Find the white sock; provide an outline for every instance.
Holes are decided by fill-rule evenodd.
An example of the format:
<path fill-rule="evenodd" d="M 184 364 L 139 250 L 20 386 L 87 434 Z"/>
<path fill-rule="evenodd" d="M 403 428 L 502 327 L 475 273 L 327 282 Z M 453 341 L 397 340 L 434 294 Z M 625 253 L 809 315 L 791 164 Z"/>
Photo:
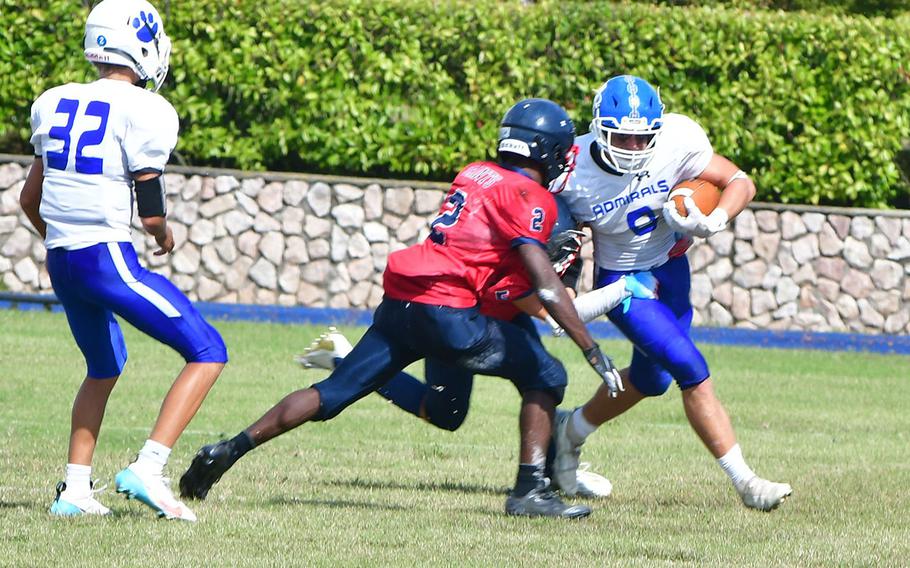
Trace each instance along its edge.
<path fill-rule="evenodd" d="M 573 413 L 567 432 L 571 441 L 579 445 L 583 444 L 587 437 L 595 431 L 597 427 L 589 422 L 584 416 L 580 406 Z"/>
<path fill-rule="evenodd" d="M 739 444 L 735 444 L 726 454 L 717 460 L 718 463 L 725 472 L 730 478 L 734 485 L 739 488 L 756 475 L 747 464 L 744 459 Z"/>
<path fill-rule="evenodd" d="M 611 310 L 620 304 L 623 300 L 632 294 L 625 289 L 625 280 L 621 278 L 615 282 L 577 297 L 574 301 L 575 308 L 583 322 L 589 322 Z"/>
<path fill-rule="evenodd" d="M 622 278 L 617 281 L 606 286 L 581 295 L 574 299 L 573 304 L 582 321 L 587 323 L 612 310 L 631 294 L 625 287 L 625 280 Z M 565 332 L 549 314 L 545 317 L 555 336 L 562 336 Z"/>
<path fill-rule="evenodd" d="M 89 496 L 91 488 L 90 482 L 92 468 L 90 465 L 72 464 L 67 464 L 65 477 L 66 491 L 69 495 L 76 496 Z"/>
<path fill-rule="evenodd" d="M 155 475 L 161 475 L 171 453 L 171 449 L 159 443 L 149 439 L 140 451 L 137 459 L 134 465 L 138 468 L 148 473 Z"/>

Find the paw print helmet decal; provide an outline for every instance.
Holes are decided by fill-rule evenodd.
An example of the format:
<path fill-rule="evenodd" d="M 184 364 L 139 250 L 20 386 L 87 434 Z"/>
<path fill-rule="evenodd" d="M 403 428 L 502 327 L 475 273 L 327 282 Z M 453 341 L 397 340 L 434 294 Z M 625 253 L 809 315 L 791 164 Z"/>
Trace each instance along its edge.
<path fill-rule="evenodd" d="M 142 81 L 152 81 L 155 92 L 160 88 L 168 72 L 171 43 L 164 31 L 160 16 L 156 9 L 145 0 L 104 0 L 93 8 L 86 21 L 84 48 L 85 57 L 91 62 L 125 66 L 136 72 Z"/>

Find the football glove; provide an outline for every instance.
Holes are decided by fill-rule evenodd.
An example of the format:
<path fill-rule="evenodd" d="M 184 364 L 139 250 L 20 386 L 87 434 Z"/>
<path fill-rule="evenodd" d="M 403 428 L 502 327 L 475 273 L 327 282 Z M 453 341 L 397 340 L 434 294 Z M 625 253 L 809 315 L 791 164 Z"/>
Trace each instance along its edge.
<path fill-rule="evenodd" d="M 632 298 L 645 299 L 657 299 L 657 291 L 659 283 L 650 271 L 629 274 L 623 277 L 625 284 L 625 290 L 631 294 L 622 301 L 623 313 L 627 313 L 631 305 Z"/>
<path fill-rule="evenodd" d="M 552 236 L 547 246 L 547 252 L 555 272 L 562 277 L 578 257 L 580 253 L 584 236 L 583 231 L 573 230 L 568 230 L 556 234 Z"/>
<path fill-rule="evenodd" d="M 674 201 L 666 201 L 663 206 L 663 217 L 672 230 L 678 233 L 706 238 L 711 236 L 725 229 L 729 219 L 728 213 L 723 209 L 719 207 L 708 215 L 704 215 L 699 209 L 691 197 L 685 197 L 684 202 L 688 215 L 684 217 L 679 214 Z"/>
<path fill-rule="evenodd" d="M 602 379 L 606 385 L 608 389 L 610 397 L 614 398 L 617 397 L 619 392 L 624 391 L 622 379 L 618 371 L 609 357 L 603 355 L 598 345 L 592 347 L 583 351 L 585 357 L 589 363 Z"/>

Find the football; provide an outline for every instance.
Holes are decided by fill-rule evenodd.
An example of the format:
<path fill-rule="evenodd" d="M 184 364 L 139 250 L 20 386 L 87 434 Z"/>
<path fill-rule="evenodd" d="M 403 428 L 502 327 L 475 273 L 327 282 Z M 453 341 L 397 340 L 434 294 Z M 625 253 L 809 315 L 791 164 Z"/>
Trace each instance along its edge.
<path fill-rule="evenodd" d="M 684 203 L 684 197 L 691 197 L 699 209 L 704 215 L 708 215 L 716 208 L 721 196 L 721 192 L 716 185 L 708 181 L 696 178 L 684 181 L 673 188 L 669 195 L 669 199 L 673 200 L 680 215 L 686 217 L 688 213 Z"/>

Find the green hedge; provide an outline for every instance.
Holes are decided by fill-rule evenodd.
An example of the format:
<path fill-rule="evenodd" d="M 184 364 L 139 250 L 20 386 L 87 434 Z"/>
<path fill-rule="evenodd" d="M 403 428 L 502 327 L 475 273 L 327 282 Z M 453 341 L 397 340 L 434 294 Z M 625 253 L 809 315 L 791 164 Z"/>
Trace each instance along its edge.
<path fill-rule="evenodd" d="M 910 11 L 910 1 L 906 0 L 637 0 L 637 2 L 678 6 L 720 6 L 751 10 L 763 9 L 793 11 L 812 11 L 843 14 L 860 14 L 870 16 L 882 15 L 892 16 Z"/>
<path fill-rule="evenodd" d="M 525 96 L 546 96 L 567 105 L 581 133 L 587 130 L 593 91 L 611 74 L 626 72 L 642 75 L 661 87 L 668 109 L 693 115 L 704 125 L 717 149 L 751 172 L 758 184 L 760 200 L 864 206 L 906 205 L 908 192 L 894 161 L 910 122 L 910 84 L 900 64 L 910 61 L 910 18 L 889 19 L 764 11 L 746 12 L 714 7 L 684 8 L 602 2 L 546 2 L 525 7 L 518 3 L 368 0 L 308 2 L 279 1 L 187 0 L 171 3 L 164 24 L 175 42 L 170 79 L 162 92 L 176 107 L 183 123 L 178 155 L 187 163 L 251 168 L 447 179 L 464 163 L 490 154 L 498 120 L 509 104 Z M 27 150 L 29 103 L 50 84 L 89 77 L 92 72 L 80 53 L 85 8 L 69 0 L 0 2 L 0 151 Z"/>

